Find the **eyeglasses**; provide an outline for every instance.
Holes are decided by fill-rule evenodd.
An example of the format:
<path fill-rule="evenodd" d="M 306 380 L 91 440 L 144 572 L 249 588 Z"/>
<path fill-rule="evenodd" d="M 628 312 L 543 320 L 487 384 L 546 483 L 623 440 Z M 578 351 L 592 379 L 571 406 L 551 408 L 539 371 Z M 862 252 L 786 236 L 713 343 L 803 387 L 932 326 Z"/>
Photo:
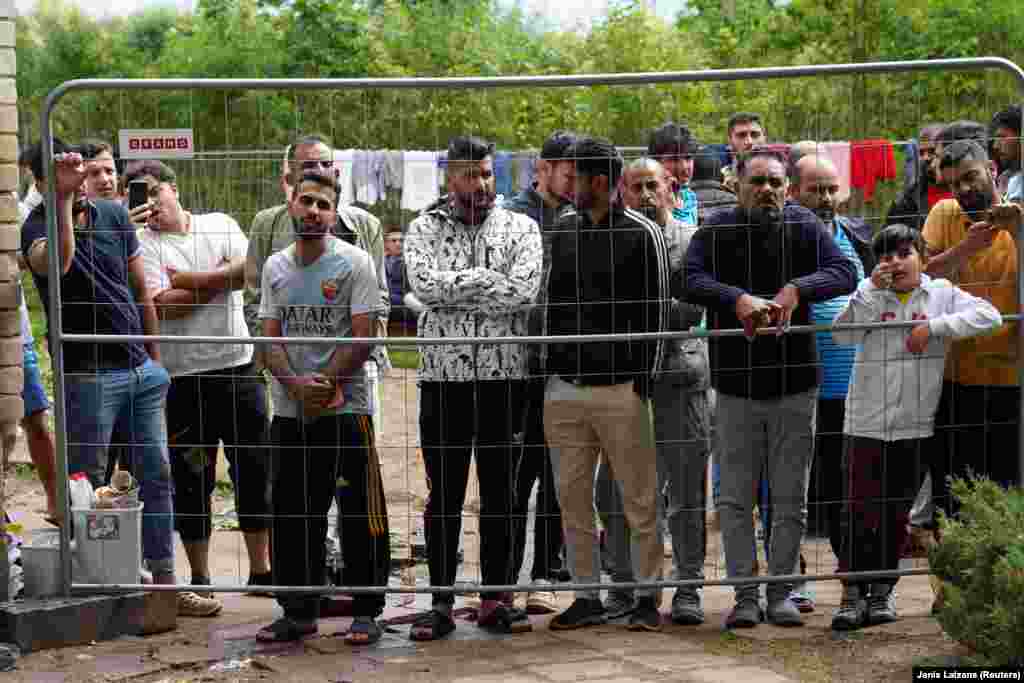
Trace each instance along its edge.
<path fill-rule="evenodd" d="M 318 199 L 309 195 L 302 195 L 297 199 L 301 205 L 306 208 L 310 208 L 314 206 L 321 211 L 329 211 L 333 209 L 333 205 L 325 199 Z"/>
<path fill-rule="evenodd" d="M 301 162 L 301 167 L 303 170 L 320 168 L 324 169 L 328 169 L 332 168 L 334 163 L 333 160 L 326 160 L 323 159 L 319 160 L 310 160 Z"/>

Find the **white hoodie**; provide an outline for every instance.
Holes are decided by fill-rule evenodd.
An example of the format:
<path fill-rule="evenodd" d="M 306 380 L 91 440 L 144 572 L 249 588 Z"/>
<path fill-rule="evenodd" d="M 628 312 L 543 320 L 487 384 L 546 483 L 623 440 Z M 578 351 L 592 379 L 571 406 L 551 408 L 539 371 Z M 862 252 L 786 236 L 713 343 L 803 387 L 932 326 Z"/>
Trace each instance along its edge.
<path fill-rule="evenodd" d="M 993 305 L 960 289 L 945 279 L 932 279 L 922 273 L 920 286 L 903 302 L 891 291 L 877 288 L 869 278 L 862 280 L 847 305 L 835 318 L 834 324 L 928 320 L 931 336 L 923 354 L 913 354 L 906 349 L 906 341 L 912 328 L 888 328 L 865 330 L 836 330 L 833 337 L 838 344 L 858 344 L 849 393 L 846 400 L 844 434 L 887 441 L 930 437 L 933 433 L 934 418 L 940 396 L 946 355 L 952 340 L 982 335 L 1002 325 L 1001 315 Z"/>

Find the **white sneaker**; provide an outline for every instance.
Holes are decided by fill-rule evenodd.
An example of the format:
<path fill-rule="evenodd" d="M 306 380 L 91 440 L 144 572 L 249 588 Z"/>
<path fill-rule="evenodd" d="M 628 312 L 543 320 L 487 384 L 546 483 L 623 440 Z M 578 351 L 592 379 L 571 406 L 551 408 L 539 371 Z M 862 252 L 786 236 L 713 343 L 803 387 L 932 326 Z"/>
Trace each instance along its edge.
<path fill-rule="evenodd" d="M 526 600 L 526 613 L 530 615 L 539 615 L 555 613 L 558 609 L 557 596 L 554 591 L 545 591 L 540 591 L 527 593 Z M 538 586 L 548 586 L 552 585 L 550 581 L 543 579 L 539 579 L 533 583 Z"/>

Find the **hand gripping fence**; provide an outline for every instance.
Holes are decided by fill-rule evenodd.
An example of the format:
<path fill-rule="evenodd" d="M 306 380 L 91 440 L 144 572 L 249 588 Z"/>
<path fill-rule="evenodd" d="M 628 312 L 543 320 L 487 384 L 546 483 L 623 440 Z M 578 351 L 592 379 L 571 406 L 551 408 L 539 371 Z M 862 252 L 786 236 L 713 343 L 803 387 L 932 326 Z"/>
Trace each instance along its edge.
<path fill-rule="evenodd" d="M 291 79 L 84 79 L 65 82 L 49 93 L 42 108 L 40 124 L 43 157 L 48 165 L 46 203 L 48 245 L 59 244 L 57 223 L 51 118 L 56 105 L 70 92 L 93 90 L 220 90 L 227 89 L 266 90 L 371 90 L 406 89 L 481 90 L 528 87 L 609 86 L 668 84 L 921 72 L 1000 70 L 1013 76 L 1024 102 L 1024 70 L 1004 58 L 980 58 L 838 64 L 695 71 L 578 75 L 428 78 Z M 452 343 L 447 339 L 393 338 L 295 338 L 188 336 L 131 336 L 63 333 L 60 286 L 49 289 L 49 347 L 52 351 L 58 502 L 69 521 L 68 468 L 64 372 L 62 346 L 64 342 L 115 343 L 135 342 L 184 343 L 262 343 L 318 345 L 365 344 L 413 347 Z M 928 569 L 904 569 L 896 571 L 883 571 L 775 576 L 711 580 L 671 580 L 642 583 L 559 583 L 542 587 L 546 591 L 712 586 L 848 579 L 868 580 L 928 573 Z M 742 334 L 742 330 L 733 330 L 558 336 L 486 337 L 460 337 L 459 344 L 537 343 L 733 337 Z M 390 586 L 386 587 L 304 586 L 263 586 L 259 589 L 283 593 L 411 593 L 518 592 L 532 590 L 530 585 L 482 585 L 457 582 L 454 586 Z M 74 592 L 191 591 L 190 585 L 115 584 L 111 585 L 72 583 L 69 525 L 63 524 L 60 531 L 62 595 L 69 596 Z M 829 326 L 825 325 L 792 326 L 788 334 L 845 329 L 910 328 L 916 321 Z M 60 258 L 49 258 L 49 282 L 60 282 Z M 244 586 L 204 586 L 204 590 L 239 593 L 252 589 Z M 1018 452 L 1018 478 L 1024 485 L 1024 450 Z M 1017 239 L 1018 263 L 1024 262 L 1024 240 Z M 1024 279 L 1017 277 L 1018 300 L 1024 302 Z M 1024 325 L 1017 325 L 1018 341 L 1024 347 Z M 1024 443 L 1024 414 L 1019 420 L 1020 443 Z M 1021 314 L 1003 315 L 1004 321 L 1021 321 Z M 761 329 L 759 334 L 774 334 L 774 329 Z M 1018 371 L 1024 385 L 1024 364 Z"/>

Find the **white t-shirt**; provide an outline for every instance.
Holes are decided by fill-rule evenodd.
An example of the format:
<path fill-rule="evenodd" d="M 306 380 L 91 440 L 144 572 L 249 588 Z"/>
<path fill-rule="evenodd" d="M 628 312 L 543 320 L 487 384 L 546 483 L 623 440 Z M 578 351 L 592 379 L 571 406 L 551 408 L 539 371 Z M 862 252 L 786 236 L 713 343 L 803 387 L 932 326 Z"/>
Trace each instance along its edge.
<path fill-rule="evenodd" d="M 170 287 L 170 279 L 165 267 L 170 266 L 180 271 L 212 271 L 224 266 L 229 260 L 246 257 L 248 240 L 234 219 L 222 213 L 191 215 L 191 227 L 188 233 L 170 233 L 144 228 L 138 232 L 147 286 L 154 297 Z M 221 292 L 208 304 L 199 307 L 186 317 L 174 320 L 161 320 L 160 333 L 164 335 L 193 335 L 235 337 L 249 337 L 243 310 L 243 291 L 236 290 L 231 292 Z M 251 362 L 253 353 L 252 344 L 161 344 L 162 363 L 172 377 L 241 366 Z"/>
<path fill-rule="evenodd" d="M 373 263 L 366 252 L 335 237 L 328 237 L 325 252 L 309 266 L 302 266 L 296 262 L 294 244 L 272 255 L 263 268 L 260 318 L 281 320 L 283 337 L 350 337 L 352 332 L 352 316 L 375 312 L 380 300 L 380 293 Z M 337 347 L 332 345 L 291 345 L 285 347 L 291 368 L 298 376 L 321 372 L 325 369 Z M 327 410 L 322 414 L 373 414 L 364 367 L 354 373 L 352 381 L 342 386 L 344 401 L 337 409 Z M 300 416 L 298 404 L 292 400 L 282 385 L 275 379 L 271 386 L 275 414 L 284 417 L 296 418 Z"/>

